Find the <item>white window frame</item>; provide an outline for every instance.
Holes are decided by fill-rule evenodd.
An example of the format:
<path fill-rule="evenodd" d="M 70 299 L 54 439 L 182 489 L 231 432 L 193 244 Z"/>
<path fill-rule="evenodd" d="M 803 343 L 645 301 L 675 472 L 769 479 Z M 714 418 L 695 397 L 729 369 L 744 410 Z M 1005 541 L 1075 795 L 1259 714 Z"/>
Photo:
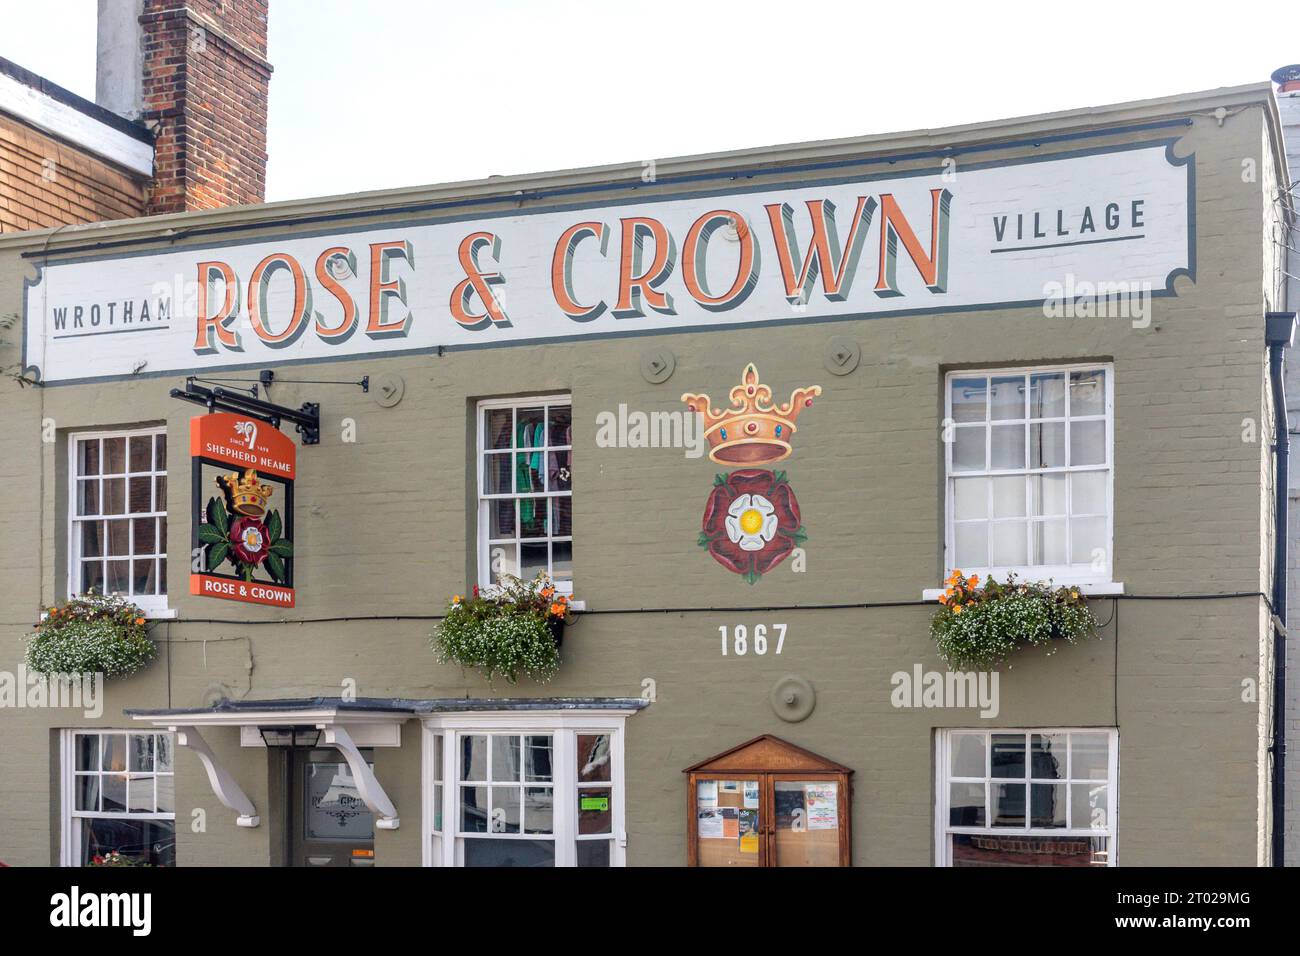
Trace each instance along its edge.
<path fill-rule="evenodd" d="M 985 432 L 987 469 L 976 472 L 953 472 L 955 433 L 944 444 L 944 578 L 955 569 L 955 523 L 954 478 L 1020 476 L 1104 471 L 1107 476 L 1106 487 L 1107 520 L 1105 545 L 1106 565 L 1101 571 L 1092 570 L 1091 564 L 961 567 L 964 575 L 978 574 L 981 579 L 1005 580 L 1010 573 L 1023 580 L 1044 581 L 1080 586 L 1086 594 L 1122 594 L 1123 586 L 1113 582 L 1115 437 L 1114 390 L 1114 364 L 1108 361 L 1066 364 L 962 369 L 948 372 L 944 380 L 944 423 L 954 430 L 963 426 L 954 423 L 952 412 L 952 382 L 959 378 L 1063 373 L 1066 377 L 1065 417 L 1045 421 L 1063 421 L 1065 425 L 1065 447 L 1069 449 L 1069 376 L 1071 372 L 1101 370 L 1105 371 L 1106 389 L 1103 416 L 1089 416 L 1082 420 L 1104 420 L 1106 424 L 1105 465 L 1071 466 L 995 470 L 991 468 L 991 401 L 986 402 Z M 1065 518 L 1069 535 L 1071 483 L 1067 480 Z M 937 597 L 943 589 L 925 591 L 925 599 Z"/>
<path fill-rule="evenodd" d="M 951 834 L 973 834 L 999 836 L 1072 837 L 1107 837 L 1106 866 L 1116 866 L 1118 859 L 1119 773 L 1119 738 L 1117 729 L 1108 727 L 1076 727 L 1054 728 L 1030 727 L 988 729 L 968 727 L 937 729 L 935 736 L 935 771 L 934 830 L 935 866 L 952 867 Z M 1108 815 L 1106 828 L 1034 828 L 1029 823 L 1027 806 L 1025 827 L 992 826 L 992 781 L 1003 778 L 991 778 L 992 736 L 1009 734 L 1106 734 L 1108 741 Z M 989 781 L 986 790 L 985 821 L 984 827 L 951 826 L 949 822 L 950 800 L 950 783 L 980 783 Z M 963 734 L 982 734 L 985 738 L 985 778 L 951 777 L 949 773 L 953 737 Z M 1026 745 L 1027 781 L 1063 784 L 1067 797 L 1066 819 L 1068 823 L 1073 786 L 1065 780 L 1042 780 L 1032 777 L 1032 760 L 1028 739 Z"/>
<path fill-rule="evenodd" d="M 489 534 L 490 522 L 489 501 L 506 499 L 514 500 L 523 497 L 546 498 L 550 508 L 550 498 L 573 497 L 572 482 L 569 491 L 552 491 L 522 495 L 515 491 L 509 494 L 489 494 L 484 491 L 484 462 L 486 453 L 494 450 L 486 448 L 486 411 L 491 409 L 562 405 L 569 406 L 572 418 L 572 397 L 568 394 L 548 395 L 479 400 L 476 409 L 476 476 L 475 499 L 477 503 L 477 524 L 476 528 L 478 583 L 481 591 L 491 590 L 490 553 Z M 557 580 L 553 579 L 557 593 L 570 596 L 574 593 L 572 580 Z M 573 542 L 573 535 L 553 536 L 548 515 L 548 536 L 535 540 L 548 542 L 561 541 Z M 544 456 L 556 449 L 568 449 L 572 460 L 572 446 L 556 446 L 548 444 L 539 448 Z M 514 450 L 509 455 L 511 462 L 512 486 L 514 471 Z M 548 574 L 551 561 L 548 556 Z"/>
<path fill-rule="evenodd" d="M 458 740 L 465 736 L 489 734 L 552 735 L 553 836 L 556 867 L 576 867 L 576 843 L 580 840 L 609 840 L 611 867 L 626 867 L 624 722 L 630 713 L 622 711 L 540 711 L 527 713 L 499 712 L 440 715 L 423 719 L 422 780 L 422 860 L 424 866 L 463 867 L 463 838 L 484 837 L 481 833 L 459 833 Z M 611 834 L 579 836 L 578 831 L 577 737 L 582 734 L 606 734 L 610 739 Z M 443 738 L 441 777 L 443 830 L 435 832 L 434 777 L 436 738 Z M 535 840 L 547 837 L 524 833 L 491 835 L 493 839 Z"/>
<path fill-rule="evenodd" d="M 146 472 L 129 472 L 130 437 L 167 435 L 166 425 L 141 428 L 70 432 L 68 436 L 67 540 L 68 544 L 67 582 L 66 595 L 70 600 L 84 593 L 81 588 L 81 546 L 80 525 L 85 522 L 77 515 L 77 501 L 79 484 L 78 443 L 90 439 L 124 438 L 126 448 L 127 476 L 143 477 Z M 146 513 L 125 512 L 122 516 L 105 516 L 102 511 L 103 497 L 101 482 L 100 501 L 100 517 L 90 520 L 128 520 L 129 552 L 126 560 L 134 562 L 134 518 L 168 518 L 165 500 L 160 510 L 154 501 L 154 509 Z M 173 617 L 174 613 L 169 606 L 169 593 L 149 595 L 125 595 L 150 617 Z M 157 471 L 156 460 L 151 460 L 149 475 L 152 495 L 156 496 L 156 478 L 169 478 L 167 470 Z M 167 542 L 160 537 L 154 559 L 167 559 Z M 125 494 L 129 494 L 129 479 L 124 479 Z M 172 482 L 168 480 L 168 492 L 170 496 Z M 168 582 L 163 579 L 162 584 L 167 588 Z M 107 577 L 103 586 L 107 588 Z M 101 470 L 103 465 L 101 449 Z"/>
<path fill-rule="evenodd" d="M 115 819 L 176 822 L 176 812 L 85 811 L 76 809 L 76 754 L 75 739 L 77 735 L 92 735 L 101 738 L 108 735 L 145 736 L 167 736 L 172 738 L 172 771 L 144 773 L 149 776 L 171 776 L 175 782 L 176 748 L 175 734 L 162 729 L 83 728 L 63 729 L 60 733 L 60 846 L 59 865 L 63 867 L 80 867 L 80 819 Z M 173 800 L 176 792 L 173 782 Z M 129 780 L 132 772 L 126 771 Z"/>

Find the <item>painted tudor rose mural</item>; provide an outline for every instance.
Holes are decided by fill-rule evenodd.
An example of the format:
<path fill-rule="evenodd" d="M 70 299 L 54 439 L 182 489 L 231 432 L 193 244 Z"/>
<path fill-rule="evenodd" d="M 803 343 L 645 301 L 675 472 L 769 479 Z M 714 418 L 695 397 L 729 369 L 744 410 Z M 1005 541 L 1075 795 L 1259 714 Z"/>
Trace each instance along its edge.
<path fill-rule="evenodd" d="M 752 583 L 786 559 L 806 539 L 799 504 L 784 472 L 757 467 L 743 467 L 714 477 L 714 487 L 705 506 L 699 542 L 718 563 Z M 724 412 L 712 407 L 708 394 L 683 394 L 682 399 L 691 410 L 702 415 L 711 460 L 718 464 L 750 466 L 773 464 L 791 456 L 796 420 L 822 391 L 819 386 L 795 388 L 788 403 L 773 404 L 771 387 L 761 383 L 755 364 L 749 363 L 743 371 L 741 383 L 730 390 L 731 407 Z"/>

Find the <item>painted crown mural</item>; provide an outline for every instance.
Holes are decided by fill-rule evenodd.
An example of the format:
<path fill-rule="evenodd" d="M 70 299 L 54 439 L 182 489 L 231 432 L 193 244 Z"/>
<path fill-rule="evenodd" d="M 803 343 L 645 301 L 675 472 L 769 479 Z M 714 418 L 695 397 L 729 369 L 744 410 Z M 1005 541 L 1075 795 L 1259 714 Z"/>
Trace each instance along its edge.
<path fill-rule="evenodd" d="M 808 537 L 803 529 L 799 504 L 783 471 L 746 467 L 715 476 L 713 490 L 707 500 L 698 542 L 720 564 L 752 584 L 787 558 Z M 771 387 L 761 383 L 755 364 L 749 363 L 742 372 L 741 383 L 730 390 L 731 408 L 724 412 L 713 408 L 707 394 L 684 393 L 682 399 L 692 411 L 702 414 L 711 460 L 723 465 L 764 465 L 790 457 L 797 419 L 821 392 L 819 385 L 795 388 L 788 403 L 773 404 Z"/>

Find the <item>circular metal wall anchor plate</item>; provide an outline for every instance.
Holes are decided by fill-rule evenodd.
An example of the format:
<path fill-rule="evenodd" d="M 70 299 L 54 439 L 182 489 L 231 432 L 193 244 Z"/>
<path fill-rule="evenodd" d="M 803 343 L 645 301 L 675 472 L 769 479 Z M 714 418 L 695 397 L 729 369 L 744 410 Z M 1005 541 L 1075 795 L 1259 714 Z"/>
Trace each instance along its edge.
<path fill-rule="evenodd" d="M 400 376 L 393 374 L 381 374 L 372 378 L 370 387 L 376 403 L 382 407 L 391 408 L 400 402 L 404 393 L 404 381 Z"/>
<path fill-rule="evenodd" d="M 774 712 L 783 720 L 789 722 L 799 722 L 809 717 L 815 708 L 816 698 L 814 688 L 809 681 L 796 675 L 787 675 L 778 680 L 772 688 L 770 699 Z"/>
<path fill-rule="evenodd" d="M 640 369 L 643 379 L 652 384 L 660 384 L 668 380 L 675 370 L 675 357 L 672 352 L 666 349 L 659 349 L 642 354 L 640 362 Z"/>
<path fill-rule="evenodd" d="M 860 347 L 856 341 L 842 336 L 835 336 L 828 340 L 824 354 L 824 366 L 831 373 L 837 375 L 846 375 L 853 371 L 858 366 L 860 359 Z"/>

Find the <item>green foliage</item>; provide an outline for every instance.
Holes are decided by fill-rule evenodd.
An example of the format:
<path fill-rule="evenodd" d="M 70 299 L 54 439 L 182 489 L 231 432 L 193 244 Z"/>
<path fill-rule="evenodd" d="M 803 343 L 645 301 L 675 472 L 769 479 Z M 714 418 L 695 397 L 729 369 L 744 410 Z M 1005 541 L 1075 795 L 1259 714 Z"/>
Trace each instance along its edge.
<path fill-rule="evenodd" d="M 552 584 L 544 574 L 529 582 L 503 575 L 503 584 L 490 595 L 481 594 L 477 587 L 468 599 L 455 595 L 448 604 L 446 617 L 438 624 L 430 638 L 430 643 L 441 663 L 457 663 L 463 667 L 481 669 L 489 681 L 499 674 L 514 685 L 521 673 L 540 683 L 546 683 L 556 675 L 560 661 L 559 652 L 552 630 L 552 622 L 563 622 L 569 616 L 568 599 L 556 595 Z"/>
<path fill-rule="evenodd" d="M 1050 582 L 1017 582 L 1013 575 L 1003 584 L 990 580 L 980 589 L 978 576 L 967 579 L 955 570 L 940 601 L 943 606 L 932 618 L 931 632 L 942 658 L 950 669 L 994 670 L 1021 646 L 1046 646 L 1049 655 L 1059 649 L 1060 642 L 1075 643 L 1081 639 L 1096 636 L 1096 623 L 1085 598 L 1077 588 L 1052 586 Z"/>
<path fill-rule="evenodd" d="M 103 673 L 105 677 L 128 676 L 147 666 L 156 657 L 156 648 L 146 635 L 147 623 L 140 608 L 120 596 L 105 596 L 92 593 L 72 600 L 62 607 L 48 608 L 27 644 L 25 664 L 30 671 L 45 674 L 70 674 Z"/>

